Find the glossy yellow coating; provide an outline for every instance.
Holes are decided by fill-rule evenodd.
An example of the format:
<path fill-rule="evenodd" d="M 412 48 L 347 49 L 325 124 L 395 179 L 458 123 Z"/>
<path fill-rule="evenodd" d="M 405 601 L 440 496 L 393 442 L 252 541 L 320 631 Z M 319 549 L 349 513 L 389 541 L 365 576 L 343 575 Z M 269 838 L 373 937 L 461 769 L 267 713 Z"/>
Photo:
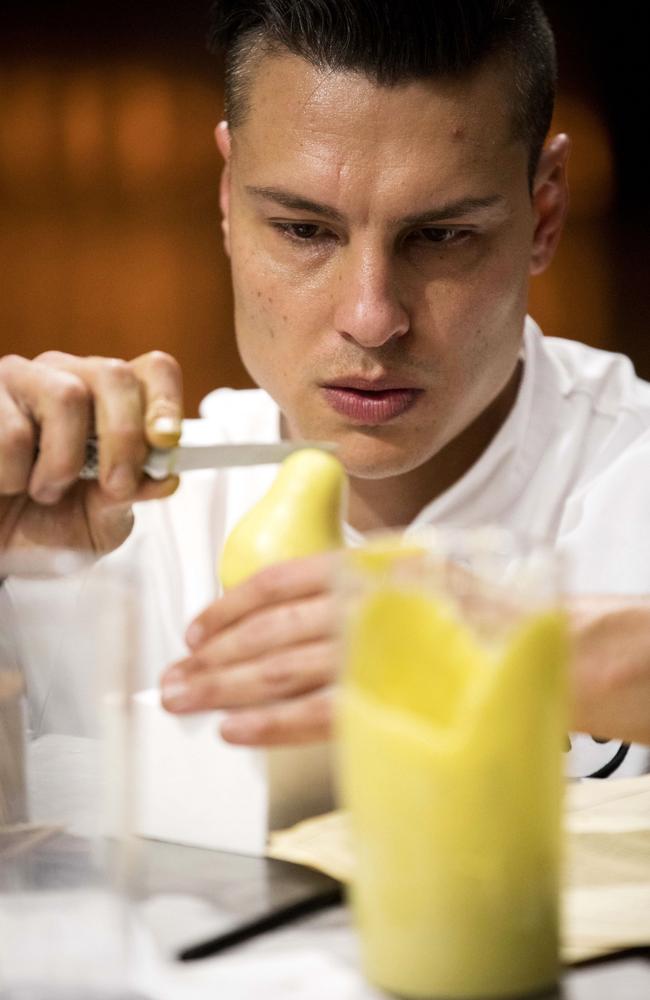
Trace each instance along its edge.
<path fill-rule="evenodd" d="M 561 752 L 565 732 L 564 694 L 567 647 L 565 616 L 555 610 L 528 617 L 488 648 L 456 614 L 453 608 L 424 590 L 386 583 L 364 596 L 349 617 L 347 674 L 340 708 L 341 766 L 344 801 L 350 809 L 358 867 L 352 902 L 360 929 L 365 970 L 372 983 L 405 997 L 473 998 L 523 996 L 556 982 L 558 971 L 558 887 L 560 850 Z"/>
<path fill-rule="evenodd" d="M 269 490 L 235 526 L 226 540 L 217 572 L 225 589 L 232 588 L 265 567 L 289 559 L 307 556 L 339 547 L 343 545 L 342 522 L 346 474 L 340 461 L 331 454 L 317 449 L 304 449 L 293 453 L 282 464 Z"/>

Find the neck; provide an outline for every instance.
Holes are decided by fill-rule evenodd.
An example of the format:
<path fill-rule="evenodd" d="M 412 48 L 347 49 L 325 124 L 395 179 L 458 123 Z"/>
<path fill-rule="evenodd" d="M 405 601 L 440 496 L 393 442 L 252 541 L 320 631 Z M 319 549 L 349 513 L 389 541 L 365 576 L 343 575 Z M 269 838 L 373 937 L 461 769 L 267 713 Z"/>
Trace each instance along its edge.
<path fill-rule="evenodd" d="M 515 402 L 521 378 L 522 366 L 519 362 L 505 387 L 496 398 L 469 426 L 424 464 L 406 473 L 380 480 L 350 478 L 348 522 L 362 532 L 404 526 L 411 522 L 422 509 L 457 482 L 479 458 L 491 442 L 509 414 Z"/>

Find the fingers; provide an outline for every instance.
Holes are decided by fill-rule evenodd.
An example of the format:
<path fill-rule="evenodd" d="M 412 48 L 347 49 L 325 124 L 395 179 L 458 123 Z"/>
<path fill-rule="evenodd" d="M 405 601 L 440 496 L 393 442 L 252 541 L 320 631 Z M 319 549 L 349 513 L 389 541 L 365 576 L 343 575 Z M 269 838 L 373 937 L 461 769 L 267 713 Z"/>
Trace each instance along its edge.
<path fill-rule="evenodd" d="M 320 698 L 335 679 L 339 663 L 337 629 L 337 602 L 330 585 L 339 557 L 333 552 L 305 559 L 295 560 L 266 569 L 212 604 L 188 629 L 189 657 L 173 665 L 162 678 L 162 704 L 172 712 L 190 712 L 213 709 L 234 710 L 233 720 L 223 724 L 229 740 L 255 745 L 306 741 L 321 738 L 329 731 L 329 698 Z"/>
<path fill-rule="evenodd" d="M 334 690 L 328 689 L 259 709 L 233 712 L 221 723 L 220 730 L 221 736 L 230 743 L 252 746 L 270 746 L 295 745 L 330 739 L 332 732 L 334 697 Z"/>
<path fill-rule="evenodd" d="M 77 478 L 85 459 L 85 441 L 93 428 L 99 439 L 99 481 L 102 491 L 117 502 L 135 499 L 140 487 L 142 467 L 151 444 L 166 448 L 176 443 L 180 434 L 182 407 L 181 371 L 173 358 L 160 352 L 151 352 L 131 362 L 102 358 L 80 358 L 52 350 L 31 361 L 15 356 L 0 359 L 0 492 L 9 495 L 27 491 L 36 502 L 54 505 Z"/>
<path fill-rule="evenodd" d="M 94 398 L 95 430 L 99 444 L 99 481 L 102 488 L 117 500 L 132 498 L 137 490 L 141 477 L 141 469 L 148 451 L 144 431 L 144 400 L 141 385 L 127 362 L 113 360 L 96 363 L 90 360 L 85 364 L 86 377 L 92 388 Z"/>
<path fill-rule="evenodd" d="M 121 510 L 130 510 L 134 503 L 143 502 L 156 499 L 161 499 L 172 495 L 178 487 L 180 480 L 178 476 L 172 475 L 162 480 L 151 480 L 147 478 L 143 479 L 133 497 L 127 501 L 116 501 L 102 491 L 99 485 L 95 483 L 86 483 L 88 493 L 86 502 L 92 514 L 96 514 L 102 511 Z"/>
<path fill-rule="evenodd" d="M 125 540 L 129 535 L 133 522 L 132 503 L 164 498 L 172 494 L 178 486 L 180 480 L 175 475 L 160 481 L 144 479 L 132 500 L 125 502 L 116 502 L 101 490 L 98 484 L 87 482 L 85 500 L 87 511 L 86 523 L 91 547 L 95 552 L 101 554 L 111 551 Z"/>
<path fill-rule="evenodd" d="M 132 499 L 137 490 L 148 449 L 144 431 L 144 391 L 132 367 L 127 362 L 116 359 L 94 358 L 79 358 L 59 352 L 48 352 L 36 360 L 61 373 L 74 374 L 86 385 L 92 400 L 95 432 L 99 442 L 99 482 L 103 490 L 116 500 Z M 53 433 L 57 433 L 61 424 L 58 420 L 53 427 Z M 45 433 L 47 428 L 44 423 L 41 433 Z"/>
<path fill-rule="evenodd" d="M 163 676 L 163 703 L 170 711 L 184 712 L 245 706 L 294 696 L 331 682 L 336 674 L 336 605 L 331 593 L 279 605 L 253 613 L 210 639 L 184 660 L 173 665 Z"/>
<path fill-rule="evenodd" d="M 163 448 L 173 447 L 178 442 L 181 431 L 181 421 L 183 409 L 182 396 L 182 375 L 180 367 L 173 357 L 161 351 L 153 351 L 136 358 L 131 364 L 143 388 L 145 429 L 147 440 L 153 446 Z"/>
<path fill-rule="evenodd" d="M 572 728 L 599 736 L 622 739 L 629 742 L 650 743 L 650 611 L 646 600 L 627 597 L 593 599 L 571 604 L 574 627 L 574 647 L 570 673 L 570 703 Z"/>
<path fill-rule="evenodd" d="M 11 496 L 26 492 L 33 464 L 36 439 L 34 423 L 0 383 L 0 495 Z M 9 359 L 4 357 L 0 363 L 1 370 L 7 372 Z M 24 359 L 16 359 L 17 366 L 21 364 Z"/>
<path fill-rule="evenodd" d="M 320 594 L 331 588 L 340 555 L 329 552 L 306 558 L 291 560 L 265 569 L 211 604 L 190 626 L 186 636 L 190 648 L 197 648 L 210 637 L 245 619 L 256 611 Z M 275 630 L 275 623 L 271 623 L 271 628 Z"/>
<path fill-rule="evenodd" d="M 570 596 L 566 601 L 566 606 L 573 631 L 577 634 L 588 630 L 590 626 L 598 624 L 605 615 L 625 610 L 639 604 L 639 598 L 633 595 L 598 594 L 592 595 Z"/>
<path fill-rule="evenodd" d="M 95 429 L 99 442 L 99 480 L 102 488 L 117 500 L 134 500 L 142 479 L 141 469 L 151 445 L 168 448 L 177 443 L 181 432 L 182 396 L 180 367 L 171 356 L 157 351 L 143 355 L 131 362 L 101 358 L 76 359 L 66 355 L 62 363 L 73 367 L 89 384 L 94 394 Z"/>
<path fill-rule="evenodd" d="M 186 671 L 184 663 L 178 664 L 167 674 L 163 694 L 163 704 L 168 710 L 176 712 L 190 712 L 218 708 L 227 709 L 266 704 L 295 697 L 323 687 L 334 680 L 337 660 L 336 645 L 332 640 L 322 639 L 317 641 L 298 644 L 289 649 L 267 654 L 254 661 L 246 661 L 226 669 L 211 665 L 200 671 Z"/>
<path fill-rule="evenodd" d="M 90 415 L 90 395 L 84 382 L 72 372 L 56 371 L 38 363 L 14 356 L 0 359 L 0 415 L 3 425 L 0 435 L 0 464 L 2 468 L 0 489 L 5 493 L 27 492 L 40 503 L 55 503 L 76 478 L 83 463 Z M 38 459 L 33 462 L 38 441 Z"/>
<path fill-rule="evenodd" d="M 194 651 L 194 656 L 187 660 L 187 673 L 200 672 L 207 668 L 223 668 L 235 663 L 253 660 L 268 653 L 313 640 L 332 634 L 335 626 L 336 599 L 330 593 L 280 604 L 259 610 L 219 632 Z"/>

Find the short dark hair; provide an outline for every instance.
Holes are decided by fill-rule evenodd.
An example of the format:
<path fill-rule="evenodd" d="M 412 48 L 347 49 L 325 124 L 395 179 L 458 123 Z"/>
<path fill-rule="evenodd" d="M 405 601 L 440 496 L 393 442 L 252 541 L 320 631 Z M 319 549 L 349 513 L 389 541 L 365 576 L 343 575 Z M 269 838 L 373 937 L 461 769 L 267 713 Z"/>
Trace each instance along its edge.
<path fill-rule="evenodd" d="M 209 38 L 210 50 L 224 54 L 226 117 L 233 128 L 242 122 L 248 108 L 247 68 L 253 55 L 283 48 L 318 67 L 362 73 L 380 85 L 388 86 L 429 77 L 460 77 L 494 54 L 500 53 L 511 58 L 513 86 L 513 124 L 515 137 L 524 141 L 529 149 L 529 175 L 532 180 L 550 124 L 554 106 L 557 66 L 553 32 L 538 0 L 217 0 L 212 4 Z"/>

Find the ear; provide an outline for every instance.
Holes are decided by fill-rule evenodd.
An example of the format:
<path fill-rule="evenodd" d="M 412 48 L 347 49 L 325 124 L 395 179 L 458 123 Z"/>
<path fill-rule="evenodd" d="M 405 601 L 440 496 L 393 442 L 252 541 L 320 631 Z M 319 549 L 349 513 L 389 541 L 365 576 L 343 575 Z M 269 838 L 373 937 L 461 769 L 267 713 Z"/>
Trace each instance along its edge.
<path fill-rule="evenodd" d="M 226 255 L 230 256 L 230 172 L 231 138 L 227 121 L 221 121 L 215 130 L 215 138 L 217 147 L 224 160 L 224 166 L 221 174 L 220 187 L 220 205 L 222 217 L 221 224 Z"/>
<path fill-rule="evenodd" d="M 567 134 L 558 134 L 543 148 L 533 183 L 532 201 L 535 226 L 531 251 L 530 272 L 533 276 L 541 273 L 549 266 L 559 242 L 568 209 L 569 199 L 567 173 L 567 166 L 571 143 Z"/>

